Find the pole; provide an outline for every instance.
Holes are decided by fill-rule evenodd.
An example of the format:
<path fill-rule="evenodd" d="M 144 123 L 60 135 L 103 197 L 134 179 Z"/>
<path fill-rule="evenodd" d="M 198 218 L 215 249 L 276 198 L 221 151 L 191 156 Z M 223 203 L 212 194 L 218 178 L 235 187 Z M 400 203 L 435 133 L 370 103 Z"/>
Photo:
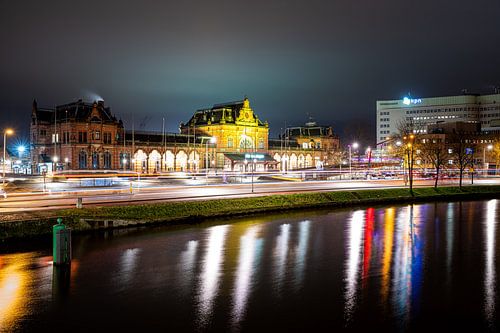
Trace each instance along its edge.
<path fill-rule="evenodd" d="M 483 174 L 486 178 L 487 174 L 486 169 L 486 164 L 485 153 L 486 147 L 483 147 L 483 164 L 482 162 L 483 166 Z"/>
<path fill-rule="evenodd" d="M 253 165 L 251 171 L 252 171 L 251 176 L 251 190 L 253 194 L 254 192 L 254 170 L 256 161 L 257 160 L 253 159 Z"/>
<path fill-rule="evenodd" d="M 208 165 L 209 161 L 208 156 L 208 140 L 207 138 L 206 145 L 206 152 L 205 150 L 206 158 L 206 166 L 205 164 L 206 170 L 206 183 L 208 186 Z"/>
<path fill-rule="evenodd" d="M 2 186 L 5 187 L 5 175 L 6 155 L 6 141 L 7 133 L 8 132 L 4 131 L 3 152 L 3 171 Z"/>
<path fill-rule="evenodd" d="M 351 145 L 347 146 L 349 147 L 349 176 L 352 181 L 352 164 Z"/>

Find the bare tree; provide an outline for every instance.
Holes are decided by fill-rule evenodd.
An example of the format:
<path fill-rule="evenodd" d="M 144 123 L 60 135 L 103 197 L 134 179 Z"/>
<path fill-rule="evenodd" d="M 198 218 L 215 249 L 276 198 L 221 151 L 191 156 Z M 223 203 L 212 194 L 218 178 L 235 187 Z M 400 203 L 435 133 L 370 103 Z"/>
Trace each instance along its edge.
<path fill-rule="evenodd" d="M 463 174 L 467 167 L 473 167 L 475 145 L 474 140 L 474 136 L 469 133 L 462 131 L 456 131 L 449 136 L 449 146 L 452 147 L 452 156 L 454 157 L 454 161 L 459 170 L 459 186 L 461 189 L 463 182 Z"/>
<path fill-rule="evenodd" d="M 415 153 L 416 149 L 419 144 L 418 136 L 422 131 L 420 124 L 414 122 L 409 118 L 408 118 L 398 123 L 397 127 L 399 133 L 395 135 L 395 139 L 399 139 L 401 142 L 401 151 L 403 158 L 403 167 L 405 167 L 405 161 L 408 172 L 408 181 L 411 195 L 413 192 L 414 169 L 415 161 Z"/>
<path fill-rule="evenodd" d="M 445 145 L 445 139 L 443 135 L 429 135 L 425 138 L 420 140 L 420 143 L 419 147 L 421 152 L 421 156 L 432 165 L 435 170 L 435 179 L 434 188 L 437 188 L 439 176 L 441 170 L 444 166 L 447 158 L 447 151 Z"/>

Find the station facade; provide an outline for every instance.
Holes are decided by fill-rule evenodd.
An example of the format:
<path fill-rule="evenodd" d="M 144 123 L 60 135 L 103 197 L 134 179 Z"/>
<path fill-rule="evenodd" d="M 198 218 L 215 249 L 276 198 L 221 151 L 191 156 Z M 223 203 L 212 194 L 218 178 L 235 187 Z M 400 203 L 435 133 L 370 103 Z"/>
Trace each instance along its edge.
<path fill-rule="evenodd" d="M 284 171 L 309 168 L 319 168 L 335 164 L 333 157 L 339 149 L 339 139 L 330 126 L 319 126 L 311 121 L 304 126 L 289 128 L 277 139 L 269 139 L 269 124 L 259 119 L 250 105 L 250 101 L 246 98 L 240 101 L 218 104 L 209 108 L 197 110 L 186 123 L 180 123 L 180 133 L 137 132 L 125 131 L 122 121 L 117 119 L 103 101 L 88 103 L 81 100 L 52 108 L 39 108 L 34 101 L 30 128 L 31 156 L 34 171 L 73 170 L 131 170 L 135 172 L 155 174 L 165 172 L 196 172 L 208 169 L 234 171 L 248 171 L 250 164 L 255 171 L 278 170 Z"/>

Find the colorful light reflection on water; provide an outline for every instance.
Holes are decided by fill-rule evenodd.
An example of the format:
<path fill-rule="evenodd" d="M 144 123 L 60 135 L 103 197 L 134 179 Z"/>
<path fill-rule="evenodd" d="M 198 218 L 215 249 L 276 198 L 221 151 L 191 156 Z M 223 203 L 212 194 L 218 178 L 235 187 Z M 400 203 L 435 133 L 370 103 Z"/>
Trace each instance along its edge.
<path fill-rule="evenodd" d="M 334 211 L 305 212 L 245 219 L 183 228 L 164 228 L 111 232 L 105 236 L 77 236 L 74 240 L 74 261 L 70 269 L 56 269 L 50 262 L 49 246 L 41 242 L 39 250 L 26 252 L 20 247 L 8 254 L 0 254 L 0 331 L 33 330 L 57 323 L 54 330 L 90 331 L 96 322 L 103 329 L 169 329 L 175 331 L 296 331 L 328 329 L 348 330 L 380 329 L 403 330 L 472 328 L 476 331 L 495 330 L 498 326 L 497 270 L 498 200 L 426 204 Z M 88 312 L 92 314 L 92 321 L 86 320 Z"/>

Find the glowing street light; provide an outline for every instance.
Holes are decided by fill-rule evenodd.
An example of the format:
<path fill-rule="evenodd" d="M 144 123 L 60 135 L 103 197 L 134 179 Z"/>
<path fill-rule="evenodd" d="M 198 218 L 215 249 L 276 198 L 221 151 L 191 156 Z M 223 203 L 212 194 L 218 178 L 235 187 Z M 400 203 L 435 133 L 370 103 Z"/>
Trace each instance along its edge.
<path fill-rule="evenodd" d="M 493 149 L 493 145 L 491 144 L 490 143 L 487 147 L 483 147 L 483 168 L 485 173 L 485 175 L 487 171 L 485 170 L 487 169 L 486 164 L 486 158 L 485 154 L 486 148 L 489 152 L 490 151 Z"/>
<path fill-rule="evenodd" d="M 15 132 L 11 129 L 6 129 L 4 132 L 4 136 L 3 157 L 3 174 L 2 185 L 5 186 L 5 175 L 6 157 L 6 143 L 7 135 L 11 135 Z"/>
<path fill-rule="evenodd" d="M 352 179 L 352 148 L 356 149 L 360 146 L 359 145 L 357 142 L 353 142 L 355 143 L 348 145 L 349 149 L 349 165 L 350 175 L 350 179 Z"/>

